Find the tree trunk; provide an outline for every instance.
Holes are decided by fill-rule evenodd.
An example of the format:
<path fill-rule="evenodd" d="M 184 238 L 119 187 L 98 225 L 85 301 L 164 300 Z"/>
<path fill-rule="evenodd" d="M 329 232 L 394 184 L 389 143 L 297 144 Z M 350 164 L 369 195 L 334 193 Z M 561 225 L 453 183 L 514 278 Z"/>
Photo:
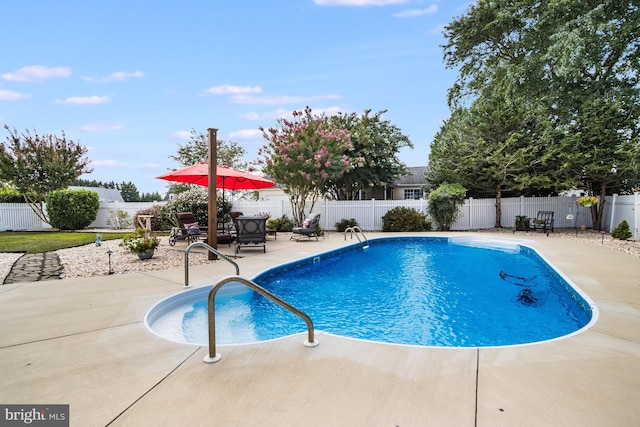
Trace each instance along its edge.
<path fill-rule="evenodd" d="M 593 229 L 600 231 L 602 230 L 602 224 L 605 204 L 606 202 L 605 198 L 606 194 L 607 183 L 603 181 L 601 185 L 600 192 L 600 198 L 599 202 L 591 207 L 591 212 L 593 225 Z"/>
<path fill-rule="evenodd" d="M 502 228 L 501 223 L 501 196 L 502 192 L 500 188 L 498 188 L 496 192 L 496 201 L 495 208 L 496 206 L 495 213 L 495 228 Z"/>

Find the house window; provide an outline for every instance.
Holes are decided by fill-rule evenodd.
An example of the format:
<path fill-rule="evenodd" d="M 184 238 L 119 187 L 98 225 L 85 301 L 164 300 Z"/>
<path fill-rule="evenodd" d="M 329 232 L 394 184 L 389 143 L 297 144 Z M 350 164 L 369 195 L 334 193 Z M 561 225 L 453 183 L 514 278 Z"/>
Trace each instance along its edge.
<path fill-rule="evenodd" d="M 424 198 L 423 197 L 423 193 L 422 189 L 405 189 L 404 192 L 404 199 L 406 200 L 413 199 L 415 200 Z"/>

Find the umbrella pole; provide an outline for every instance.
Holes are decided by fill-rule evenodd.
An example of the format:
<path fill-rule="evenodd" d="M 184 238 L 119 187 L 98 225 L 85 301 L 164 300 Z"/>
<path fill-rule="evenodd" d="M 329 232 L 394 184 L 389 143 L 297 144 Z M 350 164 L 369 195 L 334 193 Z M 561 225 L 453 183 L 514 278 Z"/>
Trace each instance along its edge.
<path fill-rule="evenodd" d="M 217 129 L 213 128 L 208 128 L 209 144 L 209 154 L 208 163 L 209 171 L 208 194 L 208 244 L 215 249 L 217 249 L 217 193 L 216 189 L 217 171 Z M 217 258 L 215 253 L 208 251 L 208 260 L 216 260 Z"/>

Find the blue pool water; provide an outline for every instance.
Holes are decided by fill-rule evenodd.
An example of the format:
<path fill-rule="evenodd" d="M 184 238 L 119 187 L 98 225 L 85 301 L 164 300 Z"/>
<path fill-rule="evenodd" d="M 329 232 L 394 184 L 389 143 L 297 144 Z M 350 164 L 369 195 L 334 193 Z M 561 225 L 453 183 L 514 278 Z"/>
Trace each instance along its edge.
<path fill-rule="evenodd" d="M 373 239 L 368 250 L 355 245 L 270 269 L 253 278 L 255 282 L 310 316 L 317 330 L 349 337 L 399 344 L 454 347 L 500 346 L 544 341 L 573 333 L 586 326 L 593 318 L 595 306 L 533 250 L 527 247 L 493 240 L 410 237 Z M 261 341 L 306 331 L 306 326 L 302 320 L 258 294 L 238 285 L 225 285 L 216 298 L 216 337 L 219 344 L 227 344 Z M 207 296 L 210 286 L 186 292 L 173 299 L 171 304 L 162 302 L 147 315 L 148 324 L 153 331 L 175 341 L 207 345 Z"/>

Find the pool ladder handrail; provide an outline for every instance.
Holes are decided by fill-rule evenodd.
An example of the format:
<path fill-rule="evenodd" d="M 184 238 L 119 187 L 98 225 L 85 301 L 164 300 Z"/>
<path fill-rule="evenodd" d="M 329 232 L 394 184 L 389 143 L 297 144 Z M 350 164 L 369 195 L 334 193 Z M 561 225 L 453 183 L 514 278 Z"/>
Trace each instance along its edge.
<path fill-rule="evenodd" d="M 187 247 L 185 251 L 185 283 L 183 287 L 186 288 L 190 287 L 189 282 L 189 254 L 192 249 L 196 247 L 205 247 L 208 251 L 213 253 L 223 259 L 230 263 L 235 267 L 236 275 L 240 275 L 238 264 L 234 261 L 228 257 L 206 243 L 202 242 L 194 242 Z"/>
<path fill-rule="evenodd" d="M 361 247 L 364 249 L 369 247 L 369 242 L 364 233 L 359 226 L 350 226 L 345 229 L 344 236 L 346 242 L 346 239 L 347 233 L 351 233 L 350 234 L 352 238 L 355 233 L 355 235 L 358 239 Z M 362 239 L 361 240 L 360 235 L 362 235 Z"/>
<path fill-rule="evenodd" d="M 286 309 L 304 320 L 307 325 L 308 331 L 308 338 L 303 344 L 307 347 L 316 347 L 318 344 L 314 337 L 314 328 L 311 318 L 306 314 L 268 291 L 256 283 L 248 279 L 235 275 L 237 276 L 228 276 L 222 279 L 212 287 L 208 297 L 208 304 L 209 352 L 204 358 L 204 363 L 215 363 L 221 359 L 221 355 L 216 352 L 215 329 L 215 307 L 214 300 L 219 289 L 224 285 L 230 282 L 239 282 L 255 291 Z"/>

